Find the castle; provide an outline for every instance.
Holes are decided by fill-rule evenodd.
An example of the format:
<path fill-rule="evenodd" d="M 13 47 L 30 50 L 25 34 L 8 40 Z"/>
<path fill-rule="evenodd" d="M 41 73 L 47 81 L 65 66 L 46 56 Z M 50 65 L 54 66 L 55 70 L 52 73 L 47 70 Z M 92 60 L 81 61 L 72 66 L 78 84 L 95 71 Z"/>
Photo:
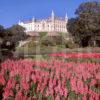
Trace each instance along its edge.
<path fill-rule="evenodd" d="M 67 26 L 68 18 L 66 14 L 65 18 L 56 17 L 53 11 L 52 12 L 50 17 L 46 19 L 38 20 L 33 17 L 31 20 L 25 21 L 19 21 L 18 25 L 19 25 L 25 28 L 26 33 L 31 32 L 62 32 L 67 33 Z"/>

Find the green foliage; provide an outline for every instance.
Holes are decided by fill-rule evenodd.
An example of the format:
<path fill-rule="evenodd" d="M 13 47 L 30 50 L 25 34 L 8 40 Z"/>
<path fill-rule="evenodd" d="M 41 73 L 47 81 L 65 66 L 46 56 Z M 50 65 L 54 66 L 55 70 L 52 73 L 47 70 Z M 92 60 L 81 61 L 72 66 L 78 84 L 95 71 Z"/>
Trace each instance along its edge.
<path fill-rule="evenodd" d="M 92 85 L 91 90 L 97 93 L 100 93 L 100 86 L 96 87 L 97 86 L 93 86 Z"/>
<path fill-rule="evenodd" d="M 8 29 L 7 29 L 12 35 L 12 39 L 11 37 L 10 42 L 14 42 L 15 44 L 19 44 L 17 43 L 21 40 L 23 40 L 27 39 L 27 36 L 25 32 L 24 33 L 25 29 L 21 26 L 17 25 L 14 25 Z"/>
<path fill-rule="evenodd" d="M 40 38 L 42 38 L 47 35 L 47 32 L 39 32 Z"/>
<path fill-rule="evenodd" d="M 90 78 L 85 81 L 83 82 L 88 85 L 91 81 L 91 78 Z"/>
<path fill-rule="evenodd" d="M 17 92 L 15 87 L 13 88 L 12 89 L 12 90 L 14 94 L 14 96 Z"/>
<path fill-rule="evenodd" d="M 6 70 L 4 76 L 5 80 L 8 81 L 9 79 L 9 70 Z"/>
<path fill-rule="evenodd" d="M 8 28 L 8 32 L 9 31 L 14 34 L 20 34 L 24 33 L 25 28 L 21 27 L 23 26 L 17 25 L 13 25 L 12 27 Z"/>
<path fill-rule="evenodd" d="M 42 93 L 38 93 L 38 100 L 42 100 L 42 95 L 43 97 Z"/>
<path fill-rule="evenodd" d="M 70 92 L 71 88 L 69 79 L 68 81 L 67 79 L 66 86 L 68 90 L 68 92 Z"/>
<path fill-rule="evenodd" d="M 19 42 L 21 40 L 27 39 L 26 33 L 24 31 L 26 30 L 24 28 L 18 25 L 13 25 L 13 26 L 4 30 L 5 36 L 4 34 L 3 43 L 1 45 L 2 48 L 6 48 L 12 50 L 13 48 L 13 51 L 15 47 Z M 9 43 L 9 44 L 8 45 L 8 43 Z"/>
<path fill-rule="evenodd" d="M 33 81 L 30 88 L 30 92 L 32 93 L 36 90 L 37 86 L 37 83 L 36 85 Z"/>
<path fill-rule="evenodd" d="M 52 96 L 48 96 L 47 100 L 52 100 Z"/>
<path fill-rule="evenodd" d="M 0 38 L 4 38 L 5 36 L 5 30 L 3 26 L 1 24 L 0 27 Z"/>
<path fill-rule="evenodd" d="M 74 93 L 76 92 L 70 92 L 68 98 L 69 96 L 69 100 L 78 100 L 78 98 L 77 94 Z"/>
<path fill-rule="evenodd" d="M 11 52 L 15 51 L 16 46 L 19 44 L 19 41 L 27 39 L 27 37 L 28 37 L 24 31 L 26 30 L 22 27 L 18 25 L 14 25 L 11 27 L 6 29 L 2 26 L 0 26 L 0 52 L 2 55 L 2 59 L 6 59 L 8 57 L 13 57 L 13 53 Z"/>
<path fill-rule="evenodd" d="M 79 44 L 81 46 L 85 46 L 92 45 L 92 46 L 96 44 L 90 43 L 96 40 L 95 36 L 100 36 L 100 3 L 98 2 L 85 2 L 87 3 L 82 3 L 76 11 L 76 13 L 77 17 L 75 18 L 71 18 L 68 22 L 68 30 L 74 37 L 75 42 Z"/>
<path fill-rule="evenodd" d="M 67 47 L 65 48 L 69 48 L 72 49 L 76 47 L 76 44 L 71 41 L 67 41 L 65 45 Z"/>
<path fill-rule="evenodd" d="M 19 84 L 21 79 L 20 76 L 20 75 L 16 75 L 14 78 Z"/>
<path fill-rule="evenodd" d="M 52 38 L 48 37 L 45 38 L 40 41 L 41 45 L 46 46 L 52 46 L 56 45 Z"/>

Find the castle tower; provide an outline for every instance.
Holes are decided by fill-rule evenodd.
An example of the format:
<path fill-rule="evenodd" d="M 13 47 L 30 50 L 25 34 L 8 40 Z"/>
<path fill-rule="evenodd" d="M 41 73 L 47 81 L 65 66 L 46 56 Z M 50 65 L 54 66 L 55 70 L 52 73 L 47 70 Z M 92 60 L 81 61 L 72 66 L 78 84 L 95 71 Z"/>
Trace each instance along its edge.
<path fill-rule="evenodd" d="M 55 15 L 53 10 L 52 9 L 51 18 L 54 19 Z"/>
<path fill-rule="evenodd" d="M 54 23 L 55 21 L 54 22 L 55 16 L 53 9 L 51 15 L 52 25 L 52 29 L 50 30 L 54 31 L 55 29 Z"/>
<path fill-rule="evenodd" d="M 34 18 L 33 16 L 32 21 L 35 21 L 35 17 Z"/>
<path fill-rule="evenodd" d="M 23 21 L 22 23 L 19 19 L 18 25 L 23 25 Z"/>
<path fill-rule="evenodd" d="M 68 17 L 66 12 L 65 21 L 68 22 Z"/>

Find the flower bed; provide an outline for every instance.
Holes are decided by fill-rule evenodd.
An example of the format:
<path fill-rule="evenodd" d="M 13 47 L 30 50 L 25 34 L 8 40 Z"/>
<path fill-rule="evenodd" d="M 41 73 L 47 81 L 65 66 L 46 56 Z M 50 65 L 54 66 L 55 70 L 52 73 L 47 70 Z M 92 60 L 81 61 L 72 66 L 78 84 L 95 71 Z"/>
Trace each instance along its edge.
<path fill-rule="evenodd" d="M 58 57 L 71 58 L 100 58 L 100 53 L 67 53 L 69 54 L 61 53 L 57 53 L 53 54 L 49 54 L 49 56 Z"/>
<path fill-rule="evenodd" d="M 0 69 L 0 87 L 1 99 L 5 100 L 68 100 L 100 100 L 100 64 L 84 62 L 83 63 L 69 62 L 62 61 L 54 59 L 52 60 L 46 61 L 48 60 L 40 61 L 31 60 L 25 59 L 27 60 L 19 60 L 15 61 L 11 60 L 7 60 L 1 64 Z"/>

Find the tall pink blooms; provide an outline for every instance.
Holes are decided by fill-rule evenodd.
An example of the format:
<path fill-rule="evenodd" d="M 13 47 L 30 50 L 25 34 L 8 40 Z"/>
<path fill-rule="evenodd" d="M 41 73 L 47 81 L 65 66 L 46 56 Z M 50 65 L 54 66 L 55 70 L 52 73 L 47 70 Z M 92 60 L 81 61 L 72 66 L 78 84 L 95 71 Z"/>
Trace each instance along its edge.
<path fill-rule="evenodd" d="M 29 88 L 29 85 L 24 79 L 21 84 L 24 90 L 25 88 L 26 92 Z"/>
<path fill-rule="evenodd" d="M 4 89 L 5 92 L 3 94 L 4 99 L 5 99 L 10 96 L 10 92 L 9 89 L 5 88 L 7 89 Z"/>
<path fill-rule="evenodd" d="M 55 99 L 56 100 L 60 100 L 60 98 L 58 94 Z"/>
<path fill-rule="evenodd" d="M 4 78 L 3 75 L 0 74 L 0 84 L 5 85 L 5 83 L 6 83 Z"/>
<path fill-rule="evenodd" d="M 98 90 L 98 88 L 100 85 L 99 81 L 100 77 L 100 65 L 99 63 L 95 63 L 83 62 L 82 63 L 78 62 L 67 62 L 63 59 L 64 60 L 58 60 L 54 58 L 53 59 L 41 61 L 29 60 L 28 59 L 24 60 L 17 60 L 15 61 L 11 60 L 7 60 L 1 64 L 0 68 L 0 89 L 1 87 L 0 93 L 4 94 L 3 95 L 3 99 L 6 99 L 10 97 L 11 96 L 16 100 L 25 100 L 32 99 L 33 97 L 37 100 L 42 96 L 43 97 L 48 98 L 48 96 L 52 96 L 52 98 L 56 98 L 53 100 L 60 100 L 61 97 L 63 97 L 67 100 L 68 98 L 66 97 L 70 95 L 69 94 L 73 93 L 80 98 L 78 94 L 82 95 L 82 99 L 85 100 L 87 99 L 87 95 L 90 95 L 89 100 L 98 100 L 98 98 L 100 98 L 99 92 L 94 90 Z M 59 54 L 59 56 L 70 57 L 82 57 L 86 58 L 87 56 L 98 57 L 97 54 L 78 54 L 80 55 L 72 54 Z"/>

